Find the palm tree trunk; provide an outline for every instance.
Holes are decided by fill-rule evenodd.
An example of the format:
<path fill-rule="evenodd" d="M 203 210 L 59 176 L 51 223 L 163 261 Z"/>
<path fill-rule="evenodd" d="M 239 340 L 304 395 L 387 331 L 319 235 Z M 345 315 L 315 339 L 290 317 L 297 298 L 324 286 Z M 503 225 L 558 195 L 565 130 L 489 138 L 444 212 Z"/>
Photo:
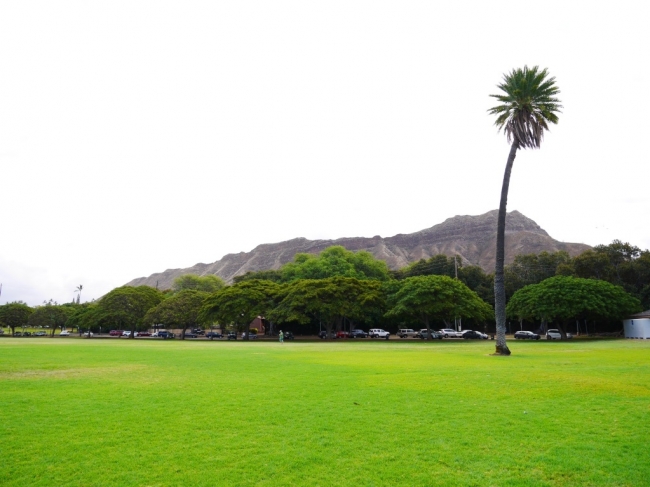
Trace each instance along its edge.
<path fill-rule="evenodd" d="M 504 174 L 498 218 L 497 233 L 496 260 L 494 285 L 495 295 L 495 307 L 496 329 L 497 334 L 495 355 L 510 355 L 511 353 L 506 343 L 506 318 L 505 311 L 506 303 L 504 275 L 505 232 L 507 199 L 511 172 L 518 147 L 517 141 L 513 141 Z"/>

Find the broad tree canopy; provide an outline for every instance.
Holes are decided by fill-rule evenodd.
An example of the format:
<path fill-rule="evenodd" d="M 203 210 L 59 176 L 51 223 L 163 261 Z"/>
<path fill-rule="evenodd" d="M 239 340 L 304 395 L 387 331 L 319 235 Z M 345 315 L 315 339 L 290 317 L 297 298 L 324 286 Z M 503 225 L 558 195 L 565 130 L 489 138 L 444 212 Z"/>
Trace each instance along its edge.
<path fill-rule="evenodd" d="M 367 279 L 386 280 L 390 279 L 390 272 L 386 262 L 377 259 L 367 251 L 352 252 L 341 246 L 333 246 L 324 250 L 318 255 L 299 253 L 294 258 L 294 262 L 286 264 L 281 270 L 285 281 L 291 281 L 299 279 L 323 279 L 338 276 L 349 277 L 363 280 Z"/>
<path fill-rule="evenodd" d="M 565 336 L 564 327 L 569 321 L 577 318 L 610 319 L 622 319 L 628 315 L 641 310 L 641 306 L 639 300 L 625 292 L 623 288 L 601 280 L 579 278 L 568 276 L 555 276 L 540 283 L 527 286 L 514 293 L 507 306 L 506 312 L 510 315 L 525 319 L 544 319 L 555 322 L 561 332 Z"/>
<path fill-rule="evenodd" d="M 390 310 L 386 313 L 387 317 L 409 316 L 420 319 L 429 330 L 431 320 L 452 320 L 457 317 L 484 320 L 494 315 L 492 308 L 473 291 L 461 282 L 448 276 L 434 275 L 411 277 L 401 281 L 399 287 L 388 299 Z"/>
<path fill-rule="evenodd" d="M 246 339 L 248 339 L 250 324 L 256 317 L 264 315 L 272 309 L 274 304 L 274 298 L 278 290 L 278 284 L 271 281 L 259 280 L 248 280 L 219 290 L 207 297 L 201 311 L 201 319 L 206 321 L 211 320 L 217 321 L 224 325 L 231 324 L 246 326 Z"/>
<path fill-rule="evenodd" d="M 63 329 L 71 316 L 75 314 L 76 310 L 76 305 L 59 305 L 54 302 L 50 301 L 44 304 L 44 305 L 36 307 L 34 311 L 30 316 L 27 324 L 32 327 L 47 327 L 51 328 L 51 335 L 54 335 L 55 330 L 59 328 Z"/>
<path fill-rule="evenodd" d="M 221 277 L 214 275 L 199 276 L 194 274 L 185 274 L 175 279 L 173 285 L 173 290 L 177 292 L 185 290 L 194 290 L 209 293 L 215 292 L 225 287 L 226 283 Z"/>
<path fill-rule="evenodd" d="M 178 328 L 182 329 L 181 339 L 185 339 L 185 330 L 190 327 L 201 322 L 200 313 L 205 299 L 210 295 L 204 292 L 188 289 L 179 292 L 164 300 L 154 307 L 148 310 L 142 321 L 148 325 L 161 324 L 169 328 Z"/>
<path fill-rule="evenodd" d="M 163 293 L 158 290 L 148 286 L 122 286 L 111 291 L 100 299 L 98 303 L 101 319 L 111 324 L 118 329 L 130 330 L 132 332 L 131 337 L 134 337 L 134 333 L 138 327 L 142 326 L 144 317 L 148 310 L 159 304 L 164 298 Z"/>
<path fill-rule="evenodd" d="M 7 326 L 11 328 L 13 334 L 16 327 L 22 327 L 27 325 L 29 317 L 35 310 L 23 302 L 19 301 L 17 302 L 13 302 L 0 306 L 0 324 L 3 326 Z"/>
<path fill-rule="evenodd" d="M 375 312 L 383 306 L 385 301 L 381 282 L 376 280 L 364 280 L 348 277 L 337 276 L 324 279 L 305 279 L 297 280 L 283 287 L 278 298 L 278 306 L 271 312 L 271 317 L 277 321 L 296 321 L 300 323 L 307 323 L 318 317 L 324 322 L 328 333 L 328 337 L 334 326 L 340 327 L 343 317 L 359 320 Z"/>

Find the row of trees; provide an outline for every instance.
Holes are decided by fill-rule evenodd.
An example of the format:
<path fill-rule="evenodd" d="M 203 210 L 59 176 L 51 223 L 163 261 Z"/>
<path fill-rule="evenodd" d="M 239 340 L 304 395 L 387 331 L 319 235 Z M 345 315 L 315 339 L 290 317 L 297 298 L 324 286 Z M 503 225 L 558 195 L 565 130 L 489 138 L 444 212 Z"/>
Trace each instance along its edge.
<path fill-rule="evenodd" d="M 367 252 L 351 252 L 341 247 L 332 247 L 317 255 L 298 254 L 293 262 L 270 274 L 271 280 L 249 275 L 229 287 L 214 276 L 183 276 L 176 280 L 172 289 L 165 292 L 146 286 L 116 288 L 94 303 L 57 305 L 49 303 L 34 310 L 23 303 L 13 303 L 0 308 L 0 320 L 9 326 L 34 325 L 32 317 L 56 310 L 61 317 L 47 321 L 52 330 L 66 326 L 80 329 L 122 329 L 134 331 L 156 325 L 184 330 L 198 324 L 217 324 L 229 326 L 246 327 L 260 314 L 275 323 L 301 325 L 321 323 L 328 332 L 341 329 L 344 323 L 383 327 L 392 327 L 418 320 L 428 328 L 435 323 L 444 324 L 456 318 L 466 318 L 482 324 L 491 319 L 492 311 L 490 306 L 460 281 L 443 275 L 411 276 L 398 280 L 394 279 L 385 262 L 376 259 Z M 23 314 L 14 320 L 11 310 L 20 307 Z"/>
<path fill-rule="evenodd" d="M 402 326 L 413 327 L 417 321 L 424 327 L 447 325 L 456 318 L 470 319 L 473 326 L 493 322 L 493 275 L 484 273 L 478 266 L 463 266 L 460 259 L 441 255 L 416 262 L 398 271 L 390 271 L 385 263 L 366 252 L 352 252 L 338 246 L 326 249 L 318 255 L 298 254 L 292 262 L 277 270 L 251 273 L 238 277 L 232 287 L 216 276 L 185 275 L 178 278 L 171 289 L 162 291 L 146 286 L 116 288 L 96 302 L 58 305 L 51 301 L 33 309 L 22 302 L 0 306 L 0 321 L 14 330 L 15 326 L 49 327 L 52 333 L 58 328 L 75 328 L 79 330 L 122 329 L 136 331 L 157 325 L 185 330 L 196 325 L 220 324 L 245 328 L 260 314 L 278 325 L 288 323 L 295 325 L 321 324 L 328 331 L 341 330 L 345 323 L 392 329 Z M 647 291 L 650 271 L 650 253 L 616 241 L 608 246 L 599 246 L 574 258 L 563 252 L 520 255 L 505 271 L 509 301 L 508 316 L 523 320 L 553 321 L 559 327 L 558 321 L 578 318 L 616 320 L 639 309 L 639 302 L 627 299 L 637 297 Z M 558 296 L 571 294 L 597 296 L 592 285 L 604 291 L 602 283 L 615 287 L 606 298 L 610 312 L 582 300 L 580 305 L 559 305 Z M 556 276 L 574 278 L 555 281 L 556 295 L 540 293 L 535 286 Z M 589 277 L 587 285 L 578 278 Z"/>

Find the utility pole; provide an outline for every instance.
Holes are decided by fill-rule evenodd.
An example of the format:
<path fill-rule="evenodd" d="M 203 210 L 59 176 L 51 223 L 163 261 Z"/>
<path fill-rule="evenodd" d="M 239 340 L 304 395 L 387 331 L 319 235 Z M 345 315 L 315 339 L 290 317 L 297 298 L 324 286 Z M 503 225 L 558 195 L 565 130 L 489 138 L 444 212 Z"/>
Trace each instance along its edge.
<path fill-rule="evenodd" d="M 463 327 L 462 318 L 454 318 L 454 324 L 456 328 L 456 331 L 463 331 Z M 458 260 L 457 262 L 456 257 L 454 254 L 454 272 L 456 275 L 456 280 L 458 280 Z"/>

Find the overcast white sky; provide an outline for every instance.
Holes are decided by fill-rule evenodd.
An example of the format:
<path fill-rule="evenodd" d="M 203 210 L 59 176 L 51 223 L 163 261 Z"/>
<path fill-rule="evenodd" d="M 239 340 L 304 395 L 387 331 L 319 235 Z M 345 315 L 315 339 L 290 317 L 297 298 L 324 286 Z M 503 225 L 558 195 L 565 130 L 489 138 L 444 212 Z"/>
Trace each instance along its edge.
<path fill-rule="evenodd" d="M 371 1 L 56 1 L 6 0 L 0 3 L 0 209 L 3 229 L 0 244 L 0 304 L 21 299 L 33 305 L 48 299 L 69 302 L 77 285 L 83 284 L 82 302 L 98 297 L 131 279 L 172 268 L 210 262 L 261 244 L 299 237 L 314 239 L 408 233 L 427 228 L 457 214 L 476 215 L 497 208 L 508 145 L 486 112 L 504 72 L 523 65 L 547 67 L 561 89 L 564 112 L 538 151 L 520 151 L 513 169 L 508 207 L 533 219 L 558 240 L 594 245 L 620 239 L 644 248 L 650 247 L 648 224 L 650 166 L 646 141 L 650 130 L 649 3 L 641 1 L 593 2 Z"/>

